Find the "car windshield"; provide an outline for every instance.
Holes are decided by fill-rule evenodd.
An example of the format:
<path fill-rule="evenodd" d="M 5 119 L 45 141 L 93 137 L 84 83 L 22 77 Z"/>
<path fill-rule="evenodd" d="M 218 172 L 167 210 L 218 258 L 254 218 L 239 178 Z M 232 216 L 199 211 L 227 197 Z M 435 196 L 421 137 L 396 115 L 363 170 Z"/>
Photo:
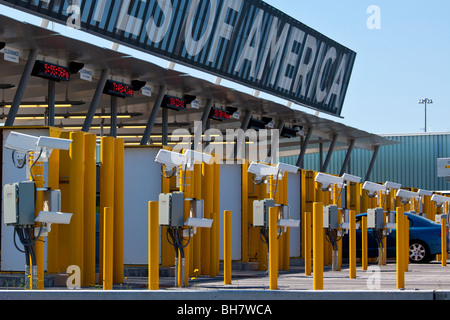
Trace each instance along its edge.
<path fill-rule="evenodd" d="M 408 216 L 410 222 L 410 226 L 419 227 L 426 227 L 431 225 L 435 225 L 436 223 L 422 216 L 416 214 L 408 213 L 408 212 L 404 214 Z M 367 215 L 367 213 L 363 213 L 356 216 L 356 222 L 360 222 L 362 217 Z"/>

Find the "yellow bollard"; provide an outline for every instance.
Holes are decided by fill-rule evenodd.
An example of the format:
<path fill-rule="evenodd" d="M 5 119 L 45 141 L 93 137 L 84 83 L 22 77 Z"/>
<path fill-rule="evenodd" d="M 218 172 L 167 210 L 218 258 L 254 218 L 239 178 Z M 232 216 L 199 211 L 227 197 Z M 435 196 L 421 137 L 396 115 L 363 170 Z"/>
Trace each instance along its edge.
<path fill-rule="evenodd" d="M 244 161 L 241 166 L 241 174 L 242 178 L 241 191 L 241 214 L 242 218 L 241 227 L 241 248 L 242 262 L 249 262 L 249 228 L 248 203 L 248 161 Z"/>
<path fill-rule="evenodd" d="M 404 260 L 405 272 L 408 272 L 409 264 L 409 220 L 407 216 L 405 214 L 404 217 L 404 244 L 405 248 L 404 255 Z"/>
<path fill-rule="evenodd" d="M 100 234 L 104 231 L 103 224 L 103 218 L 104 208 L 107 207 L 113 208 L 114 204 L 114 137 L 101 137 L 101 156 L 100 163 L 101 161 L 100 174 L 100 228 L 99 247 L 100 251 L 99 256 L 99 265 L 102 265 L 103 253 L 102 254 L 103 246 L 103 236 Z M 99 272 L 99 279 L 103 278 L 102 272 L 104 271 L 100 267 Z"/>
<path fill-rule="evenodd" d="M 30 285 L 32 285 L 34 280 L 36 284 L 36 288 L 32 288 L 30 289 L 44 290 L 44 266 L 45 262 L 44 251 L 44 237 L 40 237 L 35 244 L 35 248 L 36 264 L 35 268 L 37 273 L 35 274 L 31 272 L 32 277 L 35 276 L 38 278 L 30 280 Z M 36 217 L 43 208 L 44 195 L 42 189 L 44 186 L 44 168 L 42 162 L 38 162 L 32 169 L 35 183 L 36 187 L 36 195 L 35 204 L 36 202 L 35 215 Z M 40 224 L 39 222 L 35 227 L 36 230 L 39 230 Z M 36 152 L 34 156 L 37 156 Z M 29 269 L 32 270 L 33 268 Z"/>
<path fill-rule="evenodd" d="M 447 253 L 447 218 L 441 218 L 441 245 L 442 259 L 441 263 L 443 267 L 447 265 L 448 254 Z"/>
<path fill-rule="evenodd" d="M 97 283 L 95 279 L 96 273 L 96 197 L 97 193 L 96 188 L 96 134 L 85 134 L 85 160 L 84 195 L 84 237 L 83 268 L 84 272 L 83 281 L 86 286 L 93 286 Z"/>
<path fill-rule="evenodd" d="M 396 220 L 397 227 L 396 234 L 396 260 L 397 266 L 396 264 L 397 278 L 397 289 L 405 289 L 405 278 L 404 271 L 405 273 L 404 258 L 403 259 L 404 251 L 404 237 L 402 236 L 404 233 L 404 211 L 403 207 L 397 207 Z"/>
<path fill-rule="evenodd" d="M 352 279 L 356 279 L 356 213 L 354 210 L 350 210 L 349 215 L 350 224 L 349 233 L 349 274 L 350 272 L 349 278 Z"/>
<path fill-rule="evenodd" d="M 362 270 L 364 270 L 364 271 L 368 269 L 368 243 L 367 224 L 367 218 L 368 217 L 364 216 L 361 221 L 362 225 Z"/>
<path fill-rule="evenodd" d="M 219 272 L 219 261 L 220 239 L 220 161 L 218 161 L 222 159 L 216 159 L 216 162 L 214 164 L 214 195 L 213 210 L 215 214 L 215 219 L 217 219 L 217 223 L 212 234 L 214 246 L 215 246 L 213 250 L 215 255 L 214 256 L 214 260 L 215 272 L 216 276 Z"/>
<path fill-rule="evenodd" d="M 203 189 L 204 209 L 204 217 L 207 219 L 212 219 L 214 195 L 213 188 L 214 190 L 214 176 L 213 165 L 203 163 L 202 166 L 203 183 L 202 185 Z M 210 242 L 212 229 L 206 228 L 202 230 L 202 238 L 203 240 L 201 246 L 201 274 L 204 275 L 211 276 L 211 240 Z"/>
<path fill-rule="evenodd" d="M 232 243 L 231 220 L 231 211 L 224 211 L 224 251 L 223 249 L 224 255 L 224 285 L 228 285 L 232 283 Z"/>
<path fill-rule="evenodd" d="M 103 267 L 102 265 L 103 273 L 103 290 L 113 290 L 113 229 L 114 217 L 113 212 L 113 208 L 109 207 L 104 207 L 103 236 Z"/>
<path fill-rule="evenodd" d="M 158 202 L 154 201 L 149 203 L 148 220 L 148 256 L 149 260 L 148 265 L 148 290 L 159 290 L 159 227 Z"/>
<path fill-rule="evenodd" d="M 313 290 L 323 290 L 323 254 L 324 250 L 323 241 L 323 204 L 316 202 L 313 205 Z"/>
<path fill-rule="evenodd" d="M 311 273 L 311 213 L 309 212 L 305 212 L 304 217 L 305 217 L 304 228 L 305 249 L 304 257 L 305 263 L 305 275 L 310 277 Z"/>
<path fill-rule="evenodd" d="M 269 268 L 270 286 L 270 290 L 277 290 L 278 266 L 278 254 L 279 256 L 278 250 L 277 231 L 278 209 L 279 208 L 273 207 L 269 209 Z"/>
<path fill-rule="evenodd" d="M 115 139 L 114 142 L 114 253 L 113 257 L 114 261 L 113 275 L 114 283 L 123 283 L 124 277 L 124 139 Z"/>

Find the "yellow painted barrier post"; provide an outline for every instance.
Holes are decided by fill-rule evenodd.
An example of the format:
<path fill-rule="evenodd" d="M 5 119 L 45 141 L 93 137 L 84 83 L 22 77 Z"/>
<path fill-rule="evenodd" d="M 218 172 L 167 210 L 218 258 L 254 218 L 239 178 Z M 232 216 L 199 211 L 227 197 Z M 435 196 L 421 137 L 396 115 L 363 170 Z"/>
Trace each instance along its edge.
<path fill-rule="evenodd" d="M 213 165 L 204 163 L 202 165 L 203 185 L 204 213 L 204 217 L 207 219 L 212 219 L 214 195 L 213 188 L 214 190 L 214 184 Z M 211 235 L 212 229 L 205 228 L 202 232 L 202 240 L 203 238 L 201 249 L 201 274 L 204 275 L 211 276 Z"/>
<path fill-rule="evenodd" d="M 367 218 L 368 217 L 364 216 L 361 221 L 362 225 L 362 270 L 366 271 L 368 268 L 368 242 L 367 223 Z"/>
<path fill-rule="evenodd" d="M 220 171 L 221 173 L 220 160 L 222 159 L 215 159 L 214 168 L 214 195 L 213 210 L 215 214 L 215 219 L 217 219 L 217 223 L 215 225 L 214 231 L 212 235 L 214 240 L 213 239 L 214 247 L 214 260 L 215 274 L 217 275 L 219 272 L 219 261 L 220 239 L 220 181 Z"/>
<path fill-rule="evenodd" d="M 323 254 L 324 250 L 323 241 L 323 204 L 319 202 L 315 202 L 313 205 L 313 290 L 323 290 Z"/>
<path fill-rule="evenodd" d="M 96 188 L 96 134 L 85 134 L 85 163 L 84 192 L 84 237 L 83 268 L 84 272 L 83 281 L 86 286 L 94 286 L 96 282 L 95 278 L 96 274 L 96 197 L 97 193 Z"/>
<path fill-rule="evenodd" d="M 148 266 L 148 290 L 159 290 L 159 223 L 158 202 L 154 201 L 149 203 L 148 220 L 148 259 L 149 257 Z"/>
<path fill-rule="evenodd" d="M 249 262 L 249 227 L 248 204 L 248 162 L 244 160 L 241 166 L 241 175 L 242 179 L 241 190 L 241 242 L 242 262 Z"/>
<path fill-rule="evenodd" d="M 405 248 L 404 255 L 404 260 L 405 272 L 408 272 L 409 270 L 409 226 L 409 220 L 407 216 L 405 214 L 404 216 L 404 244 Z"/>
<path fill-rule="evenodd" d="M 278 208 L 274 207 L 269 209 L 269 266 L 270 290 L 277 290 L 278 286 L 277 287 L 278 281 L 278 254 L 277 228 L 278 212 Z"/>
<path fill-rule="evenodd" d="M 356 213 L 354 210 L 350 210 L 349 215 L 350 224 L 349 233 L 349 278 L 352 279 L 356 279 Z"/>
<path fill-rule="evenodd" d="M 44 237 L 40 237 L 35 244 L 35 252 L 36 266 L 32 266 L 31 270 L 32 281 L 30 281 L 30 286 L 31 290 L 35 289 L 40 290 L 44 290 L 44 265 L 45 261 L 44 252 Z M 35 216 L 38 216 L 39 212 L 43 210 L 43 205 L 44 197 L 42 189 L 45 183 L 44 178 L 44 170 L 43 163 L 38 161 L 32 169 L 34 180 L 36 187 L 36 197 L 35 201 L 36 205 L 35 210 Z M 37 223 L 35 227 L 38 231 L 41 224 Z M 35 153 L 33 158 L 37 157 L 37 153 Z M 36 269 L 36 273 L 32 272 Z M 33 281 L 36 286 L 33 286 Z"/>
<path fill-rule="evenodd" d="M 114 221 L 113 208 L 109 207 L 104 207 L 103 224 L 103 267 L 102 265 L 103 273 L 103 290 L 113 290 L 113 225 Z"/>
<path fill-rule="evenodd" d="M 73 140 L 69 149 L 70 167 L 69 179 L 70 199 L 70 211 L 73 215 L 69 227 L 70 231 L 69 236 L 69 265 L 75 265 L 79 267 L 81 271 L 81 282 L 84 283 L 83 254 L 83 245 L 84 209 L 84 194 L 85 182 L 84 178 L 85 174 L 84 165 L 85 155 L 85 133 L 81 132 L 72 132 L 69 139 Z"/>
<path fill-rule="evenodd" d="M 104 230 L 103 223 L 104 219 L 103 218 L 104 208 L 107 207 L 114 208 L 114 137 L 102 137 L 101 140 L 100 178 L 100 232 L 101 234 Z M 100 251 L 99 256 L 99 265 L 103 265 L 103 252 L 102 254 L 103 246 L 103 239 L 104 237 L 100 234 L 99 243 L 99 247 Z M 101 267 L 99 270 L 99 279 L 103 279 L 103 270 Z"/>
<path fill-rule="evenodd" d="M 441 263 L 443 267 L 448 265 L 447 264 L 448 255 L 447 252 L 447 215 L 446 215 L 441 218 L 441 243 L 442 261 Z"/>
<path fill-rule="evenodd" d="M 404 232 L 404 211 L 403 207 L 397 207 L 396 220 L 397 227 L 396 234 L 396 259 L 397 285 L 397 289 L 405 289 L 405 276 L 404 274 L 405 270 L 403 254 L 404 248 L 404 237 L 402 236 Z"/>
<path fill-rule="evenodd" d="M 311 273 L 311 213 L 309 212 L 305 212 L 304 217 L 305 217 L 304 228 L 305 249 L 304 257 L 305 263 L 305 275 L 310 277 Z"/>
<path fill-rule="evenodd" d="M 224 285 L 228 285 L 232 283 L 232 243 L 231 220 L 231 211 L 224 211 L 224 251 L 223 249 L 224 255 Z"/>
<path fill-rule="evenodd" d="M 115 139 L 114 142 L 114 244 L 113 248 L 114 252 L 113 257 L 114 261 L 113 278 L 114 283 L 123 283 L 124 279 L 124 139 Z"/>

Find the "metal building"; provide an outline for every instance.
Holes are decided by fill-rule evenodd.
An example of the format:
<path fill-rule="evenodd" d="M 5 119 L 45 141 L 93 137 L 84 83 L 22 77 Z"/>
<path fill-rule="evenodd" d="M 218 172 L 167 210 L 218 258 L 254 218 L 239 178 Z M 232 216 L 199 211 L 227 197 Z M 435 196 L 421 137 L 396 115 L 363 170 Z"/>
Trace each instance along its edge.
<path fill-rule="evenodd" d="M 450 157 L 450 132 L 444 133 L 426 133 L 398 134 L 380 135 L 398 143 L 380 147 L 368 180 L 379 182 L 394 181 L 402 184 L 403 187 L 419 188 L 430 190 L 440 191 L 449 189 L 449 185 L 444 178 L 438 178 L 437 173 L 437 159 Z M 358 176 L 365 177 L 372 158 L 373 153 L 366 150 L 355 149 L 351 155 L 351 159 L 346 170 L 347 172 Z M 304 159 L 304 169 L 320 171 L 321 162 L 323 163 L 328 151 L 329 143 L 324 143 L 317 148 L 315 153 L 307 154 Z M 345 157 L 347 152 L 342 150 L 340 151 L 335 151 L 331 157 L 327 172 L 333 174 L 339 174 Z M 298 158 L 294 156 L 282 157 L 283 162 L 295 164 Z"/>

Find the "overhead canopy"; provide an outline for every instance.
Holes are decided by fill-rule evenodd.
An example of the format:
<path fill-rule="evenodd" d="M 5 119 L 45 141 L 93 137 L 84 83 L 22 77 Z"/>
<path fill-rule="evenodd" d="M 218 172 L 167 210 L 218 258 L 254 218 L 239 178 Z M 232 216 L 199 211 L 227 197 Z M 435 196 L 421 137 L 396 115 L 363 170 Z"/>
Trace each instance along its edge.
<path fill-rule="evenodd" d="M 70 81 L 55 83 L 55 100 L 57 104 L 71 103 L 71 107 L 56 107 L 55 126 L 70 130 L 81 130 L 86 115 L 93 99 L 102 70 L 109 70 L 108 78 L 128 84 L 133 80 L 145 81 L 152 89 L 152 96 L 143 95 L 141 91 L 135 92 L 133 97 L 117 100 L 118 111 L 117 126 L 117 137 L 124 137 L 128 143 L 139 143 L 153 109 L 160 87 L 165 86 L 165 94 L 182 97 L 186 94 L 196 96 L 200 106 L 197 110 L 188 105 L 188 110 L 176 111 L 168 110 L 168 120 L 169 134 L 176 128 L 185 128 L 192 131 L 194 121 L 200 121 L 209 100 L 218 108 L 236 107 L 241 117 L 222 122 L 210 120 L 209 127 L 223 130 L 240 128 L 246 115 L 249 111 L 254 119 L 272 118 L 275 129 L 281 124 L 289 128 L 302 127 L 304 132 L 312 131 L 310 147 L 316 142 L 326 143 L 331 141 L 336 137 L 335 150 L 345 148 L 353 143 L 354 147 L 370 150 L 393 142 L 378 135 L 373 134 L 291 108 L 285 105 L 261 98 L 179 72 L 162 67 L 117 51 L 98 47 L 93 44 L 66 37 L 53 31 L 29 24 L 17 21 L 5 16 L 0 16 L 0 41 L 6 43 L 7 48 L 17 49 L 20 53 L 19 64 L 0 59 L 0 98 L 3 105 L 9 105 L 13 101 L 31 49 L 38 51 L 38 59 L 64 66 L 68 66 L 71 61 L 83 63 L 85 68 L 93 71 L 93 81 L 82 80 L 79 73 L 72 75 Z M 49 95 L 48 80 L 32 76 L 29 80 L 14 125 L 45 125 L 46 107 L 25 107 L 26 103 L 34 105 L 47 103 Z M 90 131 L 101 135 L 110 133 L 111 96 L 103 94 L 90 127 Z M 291 138 L 280 138 L 280 156 L 299 154 L 299 148 L 302 138 L 299 136 Z M 161 143 L 162 123 L 162 111 L 159 109 L 150 138 L 149 143 Z M 1 111 L 1 119 L 6 119 L 9 109 L 5 106 Z M 318 151 L 310 148 L 308 152 Z M 10 83 L 14 88 L 7 88 Z M 22 118 L 27 115 L 34 117 Z"/>

